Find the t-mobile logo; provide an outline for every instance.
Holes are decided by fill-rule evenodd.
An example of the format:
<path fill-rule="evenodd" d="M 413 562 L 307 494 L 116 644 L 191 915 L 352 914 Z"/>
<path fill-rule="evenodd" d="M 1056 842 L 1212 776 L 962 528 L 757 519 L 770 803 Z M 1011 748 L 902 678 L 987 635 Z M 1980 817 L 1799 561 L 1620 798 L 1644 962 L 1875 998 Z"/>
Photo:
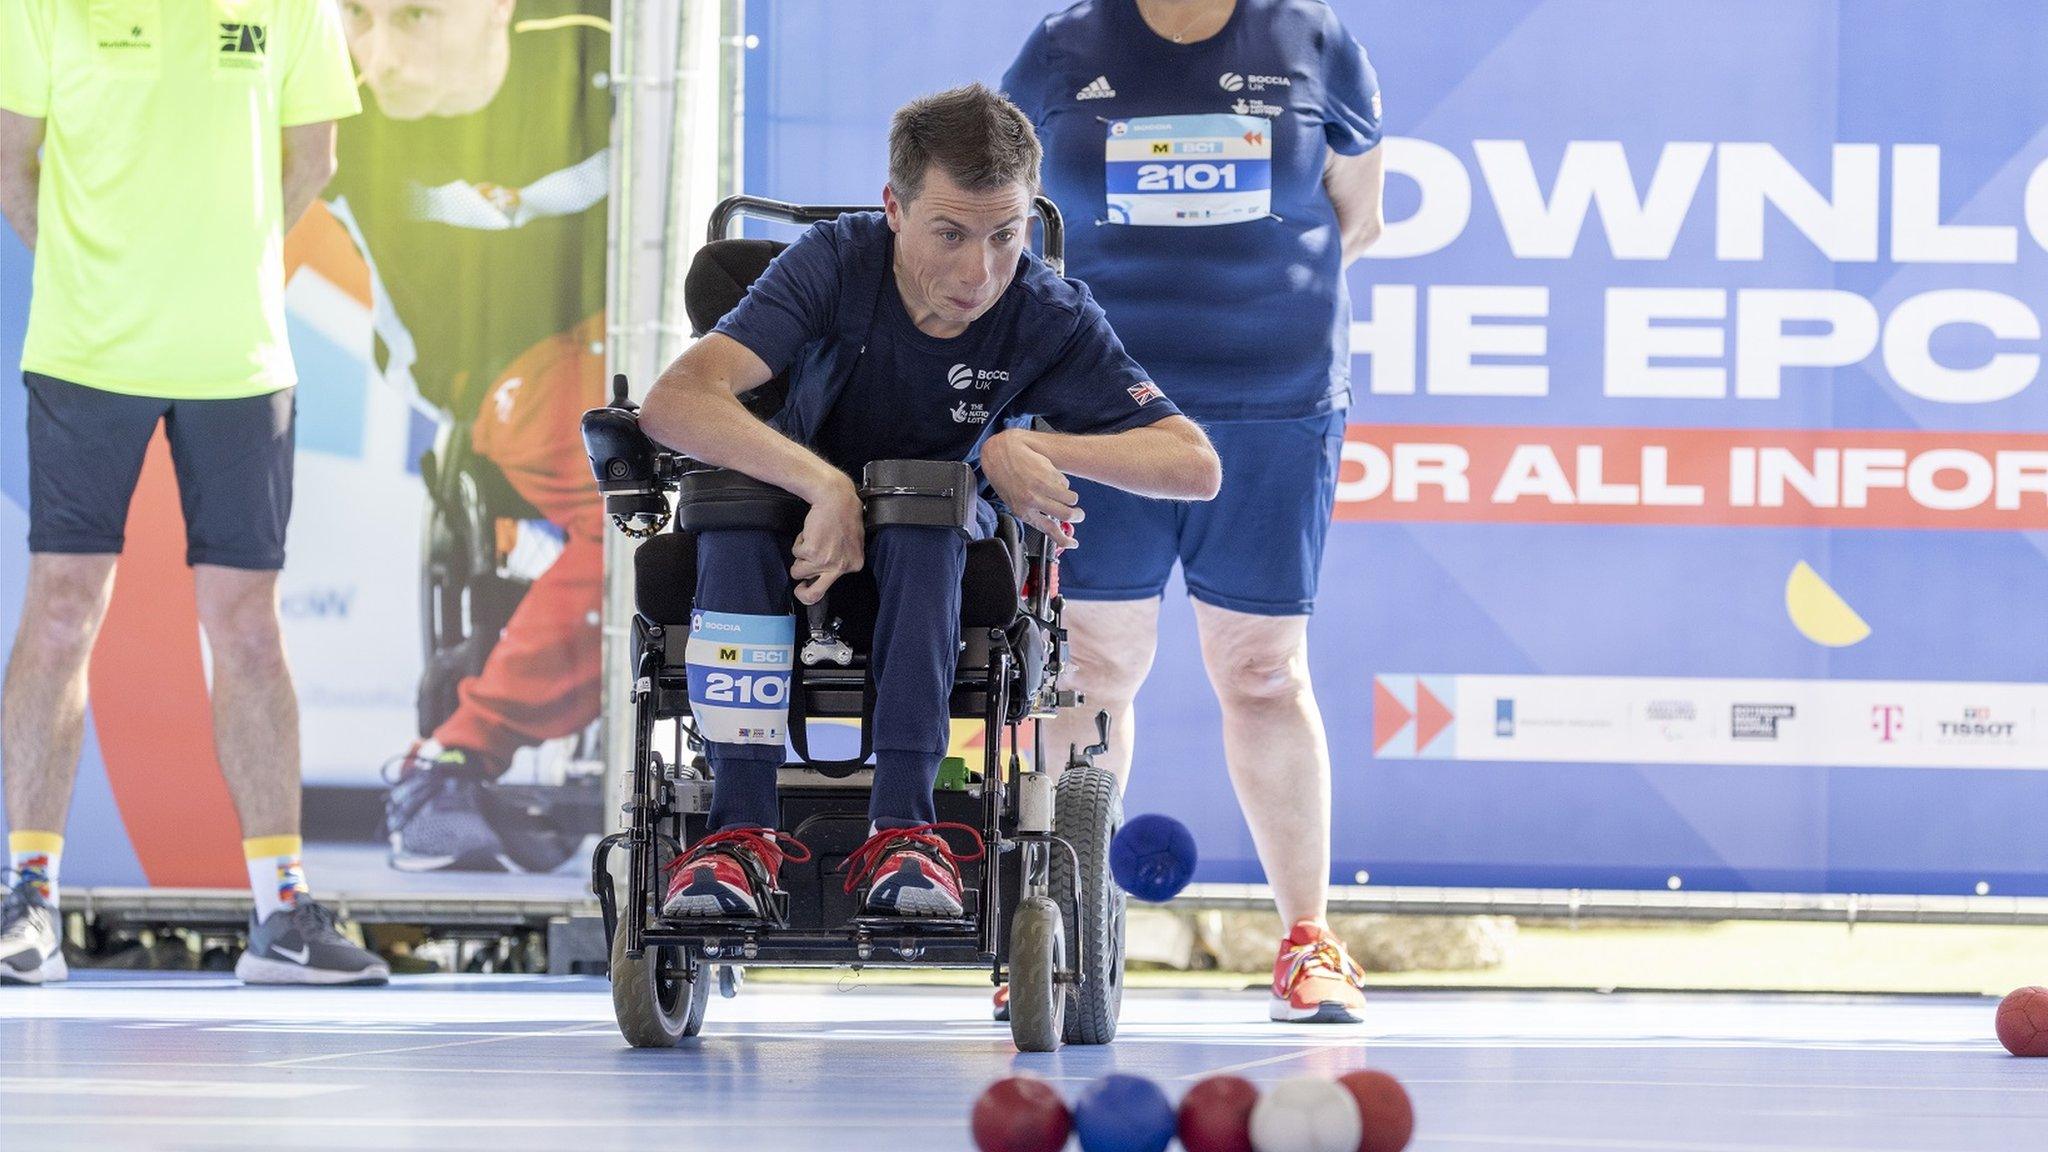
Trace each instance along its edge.
<path fill-rule="evenodd" d="M 1898 705 L 1879 705 L 1872 708 L 1872 729 L 1878 733 L 1882 743 L 1893 743 L 1903 730 L 1903 707 Z"/>

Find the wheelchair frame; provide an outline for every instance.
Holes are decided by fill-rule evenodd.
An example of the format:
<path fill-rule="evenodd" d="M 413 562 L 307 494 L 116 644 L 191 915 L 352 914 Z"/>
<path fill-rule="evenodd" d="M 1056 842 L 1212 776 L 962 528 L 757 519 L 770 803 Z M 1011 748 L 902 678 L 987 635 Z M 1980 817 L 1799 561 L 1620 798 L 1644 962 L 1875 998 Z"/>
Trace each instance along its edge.
<path fill-rule="evenodd" d="M 710 782 L 683 744 L 702 745 L 688 725 L 687 672 L 667 651 L 688 633 L 635 611 L 632 773 L 625 828 L 599 841 L 591 875 L 613 961 L 614 1000 L 622 1031 L 634 1046 L 669 1046 L 699 1030 L 714 971 L 727 996 L 736 988 L 733 964 L 988 967 L 994 982 L 1011 977 L 1011 1031 L 1020 1050 L 1048 1051 L 1068 1042 L 1103 1043 L 1113 1038 L 1121 996 L 1123 901 L 1107 874 L 1108 839 L 1121 819 L 1114 779 L 1091 760 L 1107 747 L 1107 715 L 1098 715 L 1098 744 L 1072 755 L 1058 784 L 1047 770 L 1039 719 L 1083 701 L 1056 686 L 1065 647 L 1054 553 L 1040 534 L 1019 532 L 1027 594 L 1006 626 L 963 630 L 964 662 L 947 711 L 952 717 L 978 711 L 985 730 L 979 791 L 939 791 L 940 820 L 971 803 L 987 850 L 970 887 L 971 907 L 959 918 L 856 915 L 838 927 L 795 928 L 789 924 L 788 894 L 777 890 L 773 911 L 765 920 L 665 919 L 660 912 L 662 867 L 709 808 Z M 814 611 L 805 656 L 794 668 L 790 690 L 792 735 L 802 760 L 782 767 L 779 796 L 798 839 L 814 821 L 834 819 L 831 804 L 863 770 L 873 706 L 865 669 L 812 659 L 810 649 L 837 638 L 832 626 Z M 616 436 L 639 436 L 623 377 L 615 377 L 613 405 L 585 414 L 585 443 L 615 523 L 631 536 L 654 536 L 672 514 L 667 497 L 697 465 L 638 437 L 651 456 L 624 465 L 592 435 L 594 419 Z M 850 761 L 818 761 L 798 735 L 812 709 L 862 717 L 862 753 Z M 715 241 L 743 214 L 802 225 L 865 209 L 805 207 L 736 196 L 720 204 L 710 220 Z M 1050 261 L 1057 269 L 1062 237 L 1057 209 L 1038 199 Z M 672 760 L 655 748 L 655 725 L 666 718 L 679 724 Z M 623 903 L 610 870 L 611 856 L 623 847 L 627 859 Z M 1032 722 L 1032 770 L 1021 763 L 1019 729 Z M 901 495 L 894 490 L 863 490 L 864 502 Z M 984 655 L 977 680 L 965 679 L 975 655 Z M 1090 843 L 1084 855 L 1069 838 L 1084 832 Z M 1032 651 L 1032 629 L 1043 637 L 1043 652 Z"/>

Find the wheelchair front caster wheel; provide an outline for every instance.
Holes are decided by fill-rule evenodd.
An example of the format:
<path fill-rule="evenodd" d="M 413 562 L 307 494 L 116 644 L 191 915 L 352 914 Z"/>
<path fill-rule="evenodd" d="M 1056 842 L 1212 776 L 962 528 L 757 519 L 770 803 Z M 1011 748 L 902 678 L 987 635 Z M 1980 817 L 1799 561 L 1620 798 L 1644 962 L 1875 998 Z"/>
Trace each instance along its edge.
<path fill-rule="evenodd" d="M 1024 898 L 1013 915 L 1009 942 L 1010 1022 L 1014 1045 L 1022 1052 L 1052 1052 L 1060 1047 L 1068 998 L 1067 989 L 1056 978 L 1066 962 L 1063 919 L 1057 907 L 1045 895 Z"/>
<path fill-rule="evenodd" d="M 635 1048 L 675 1047 L 683 1038 L 699 1034 L 714 980 L 710 965 L 679 948 L 647 946 L 638 960 L 626 958 L 624 928 L 613 933 L 610 973 L 615 1013 L 623 1037 Z"/>

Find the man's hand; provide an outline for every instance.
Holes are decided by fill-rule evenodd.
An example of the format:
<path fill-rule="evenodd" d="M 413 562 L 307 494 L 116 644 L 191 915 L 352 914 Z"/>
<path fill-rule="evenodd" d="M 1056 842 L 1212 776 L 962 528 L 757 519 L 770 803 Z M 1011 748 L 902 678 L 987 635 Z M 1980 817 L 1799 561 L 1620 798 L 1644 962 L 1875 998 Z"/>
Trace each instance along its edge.
<path fill-rule="evenodd" d="M 841 474 L 839 483 L 822 499 L 812 503 L 803 528 L 793 544 L 791 575 L 796 584 L 795 595 L 804 605 L 815 604 L 822 600 L 830 586 L 842 575 L 862 569 L 865 531 L 862 502 L 852 482 Z"/>
<path fill-rule="evenodd" d="M 1041 531 L 1062 548 L 1075 548 L 1079 544 L 1069 528 L 1085 519 L 1077 497 L 1066 476 L 1030 442 L 1033 433 L 1025 429 L 1007 429 L 991 437 L 983 446 L 981 457 L 983 472 L 1007 506 L 1028 526 Z"/>

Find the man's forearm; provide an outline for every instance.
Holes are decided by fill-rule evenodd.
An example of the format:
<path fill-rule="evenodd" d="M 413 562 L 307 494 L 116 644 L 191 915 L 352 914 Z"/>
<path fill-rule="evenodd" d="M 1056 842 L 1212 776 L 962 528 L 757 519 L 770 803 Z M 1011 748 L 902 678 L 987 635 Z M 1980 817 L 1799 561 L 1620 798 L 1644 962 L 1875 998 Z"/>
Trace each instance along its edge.
<path fill-rule="evenodd" d="M 1376 147 L 1359 156 L 1344 156 L 1331 151 L 1328 156 L 1324 184 L 1335 210 L 1340 239 L 1343 265 L 1348 266 L 1374 244 L 1384 230 L 1384 160 L 1382 147 Z"/>
<path fill-rule="evenodd" d="M 1204 433 L 1190 421 L 1179 419 L 1111 435 L 1074 435 L 1023 429 L 1013 430 L 1062 472 L 1151 498 L 1205 500 L 1213 498 L 1221 481 L 1220 464 Z"/>
<path fill-rule="evenodd" d="M 32 157 L 25 165 L 19 166 L 0 176 L 0 209 L 24 244 L 33 252 L 36 245 L 38 229 L 38 205 L 39 165 Z"/>
<path fill-rule="evenodd" d="M 835 485 L 851 481 L 829 463 L 754 416 L 727 391 L 694 387 L 664 378 L 648 398 L 640 416 L 640 429 L 658 442 L 713 467 L 728 468 L 791 492 L 813 504 L 821 503 Z"/>

